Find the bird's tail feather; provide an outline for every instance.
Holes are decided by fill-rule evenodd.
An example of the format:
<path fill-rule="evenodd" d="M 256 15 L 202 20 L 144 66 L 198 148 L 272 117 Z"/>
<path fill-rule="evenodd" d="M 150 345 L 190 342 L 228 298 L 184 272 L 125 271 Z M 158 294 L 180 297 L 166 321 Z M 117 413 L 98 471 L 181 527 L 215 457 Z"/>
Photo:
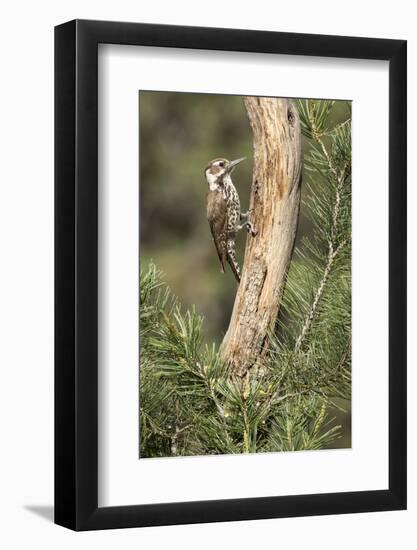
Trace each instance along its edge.
<path fill-rule="evenodd" d="M 235 245 L 234 241 L 230 240 L 228 240 L 227 245 L 227 260 L 232 270 L 238 283 L 240 283 L 240 269 L 236 259 L 235 249 Z"/>

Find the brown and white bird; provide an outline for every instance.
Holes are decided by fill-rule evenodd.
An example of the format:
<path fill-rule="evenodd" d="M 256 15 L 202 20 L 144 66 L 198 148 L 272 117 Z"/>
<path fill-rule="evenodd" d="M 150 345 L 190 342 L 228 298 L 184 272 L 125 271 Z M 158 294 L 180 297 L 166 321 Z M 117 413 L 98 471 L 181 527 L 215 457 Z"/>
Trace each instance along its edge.
<path fill-rule="evenodd" d="M 211 161 L 205 169 L 205 176 L 208 184 L 207 203 L 207 216 L 223 273 L 225 269 L 225 262 L 228 262 L 238 282 L 240 282 L 240 271 L 235 252 L 235 238 L 238 231 L 244 227 L 255 237 L 256 233 L 249 219 L 250 211 L 241 214 L 239 196 L 231 178 L 231 173 L 238 164 L 245 159 L 244 157 L 232 161 L 222 158 L 217 158 Z"/>

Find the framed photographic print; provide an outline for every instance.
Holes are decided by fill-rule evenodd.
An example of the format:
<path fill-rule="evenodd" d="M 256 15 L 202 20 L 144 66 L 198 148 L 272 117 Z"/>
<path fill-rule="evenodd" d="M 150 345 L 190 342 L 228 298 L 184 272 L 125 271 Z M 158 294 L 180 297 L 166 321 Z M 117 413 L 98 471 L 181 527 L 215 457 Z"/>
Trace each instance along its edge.
<path fill-rule="evenodd" d="M 76 20 L 55 28 L 55 244 L 56 272 L 55 391 L 55 522 L 75 530 L 83 530 L 405 509 L 406 503 L 406 41 Z"/>

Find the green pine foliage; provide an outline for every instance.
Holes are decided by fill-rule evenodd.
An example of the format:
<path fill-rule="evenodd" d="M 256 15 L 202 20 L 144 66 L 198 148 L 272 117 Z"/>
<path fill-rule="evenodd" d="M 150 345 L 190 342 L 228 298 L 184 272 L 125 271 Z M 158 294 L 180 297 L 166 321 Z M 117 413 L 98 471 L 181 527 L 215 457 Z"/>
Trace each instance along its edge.
<path fill-rule="evenodd" d="M 332 101 L 299 100 L 298 105 L 306 145 L 304 179 L 303 185 L 308 187 L 307 199 L 302 206 L 308 210 L 313 227 L 310 238 L 304 238 L 295 251 L 288 275 L 276 329 L 269 339 L 269 351 L 265 368 L 242 379 L 233 375 L 221 361 L 217 349 L 203 344 L 203 319 L 194 309 L 183 311 L 179 302 L 164 282 L 162 274 L 153 263 L 140 273 L 140 457 L 150 457 L 311 450 L 332 447 L 343 434 L 332 413 L 342 400 L 350 400 L 351 376 L 351 118 L 333 128 L 331 122 Z"/>

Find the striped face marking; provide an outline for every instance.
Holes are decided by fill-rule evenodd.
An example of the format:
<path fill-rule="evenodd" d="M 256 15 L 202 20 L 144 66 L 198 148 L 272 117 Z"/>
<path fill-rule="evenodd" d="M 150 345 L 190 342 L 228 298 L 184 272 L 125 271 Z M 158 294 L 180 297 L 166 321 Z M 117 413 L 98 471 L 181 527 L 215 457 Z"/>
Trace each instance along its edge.
<path fill-rule="evenodd" d="M 227 159 L 219 158 L 211 161 L 207 166 L 205 170 L 205 174 L 209 187 L 210 191 L 217 191 L 222 184 L 224 175 L 226 174 L 229 162 Z"/>
<path fill-rule="evenodd" d="M 206 173 L 206 177 L 210 191 L 214 191 L 219 190 L 220 186 L 219 187 L 218 177 L 209 170 L 207 170 Z"/>

